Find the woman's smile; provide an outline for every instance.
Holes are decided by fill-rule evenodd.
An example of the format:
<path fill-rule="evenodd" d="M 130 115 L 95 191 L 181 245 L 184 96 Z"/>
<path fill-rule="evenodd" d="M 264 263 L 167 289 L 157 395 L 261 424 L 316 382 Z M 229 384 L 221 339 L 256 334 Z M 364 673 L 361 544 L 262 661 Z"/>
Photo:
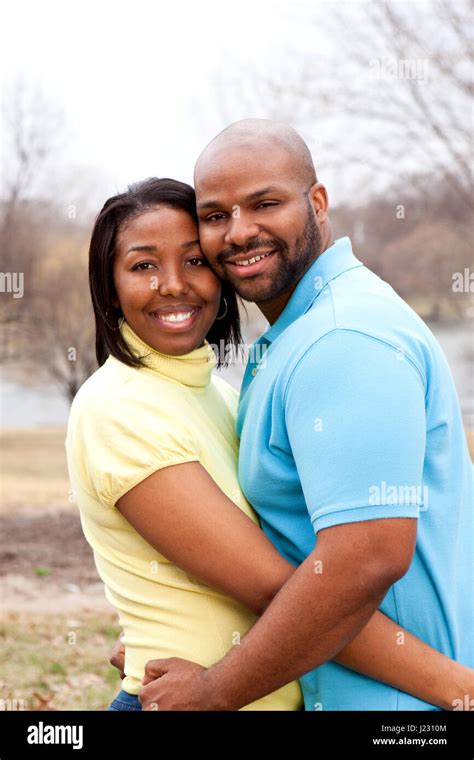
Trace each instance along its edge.
<path fill-rule="evenodd" d="M 159 328 L 171 331 L 171 332 L 186 331 L 193 327 L 200 316 L 201 308 L 199 305 L 185 304 L 181 304 L 174 306 L 170 305 L 162 308 L 150 311 L 149 315 L 154 322 L 158 324 Z"/>
<path fill-rule="evenodd" d="M 188 354 L 202 345 L 218 314 L 221 298 L 221 283 L 210 267 L 200 248 L 197 225 L 191 216 L 183 210 L 163 205 L 159 205 L 148 209 L 125 224 L 118 234 L 114 267 L 114 278 L 118 304 L 131 329 L 147 344 L 161 353 L 172 356 Z"/>

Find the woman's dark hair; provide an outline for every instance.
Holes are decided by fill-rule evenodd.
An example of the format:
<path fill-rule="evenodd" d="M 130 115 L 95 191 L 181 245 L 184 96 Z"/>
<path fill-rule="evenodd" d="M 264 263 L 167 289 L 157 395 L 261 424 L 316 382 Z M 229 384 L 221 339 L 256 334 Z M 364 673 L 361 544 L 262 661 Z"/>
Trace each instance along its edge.
<path fill-rule="evenodd" d="M 185 183 L 170 179 L 151 178 L 129 186 L 127 192 L 109 198 L 98 215 L 93 228 L 89 252 L 89 281 L 96 326 L 96 356 L 100 367 L 110 354 L 128 366 L 141 366 L 142 361 L 131 353 L 119 329 L 121 310 L 112 304 L 117 298 L 113 275 L 113 271 L 117 234 L 125 223 L 160 204 L 187 212 L 197 224 L 196 200 L 194 189 Z M 217 367 L 226 366 L 229 350 L 241 343 L 240 320 L 236 294 L 231 285 L 223 281 L 219 314 L 225 313 L 222 319 L 216 320 L 205 337 L 209 343 L 224 349 L 217 352 Z"/>

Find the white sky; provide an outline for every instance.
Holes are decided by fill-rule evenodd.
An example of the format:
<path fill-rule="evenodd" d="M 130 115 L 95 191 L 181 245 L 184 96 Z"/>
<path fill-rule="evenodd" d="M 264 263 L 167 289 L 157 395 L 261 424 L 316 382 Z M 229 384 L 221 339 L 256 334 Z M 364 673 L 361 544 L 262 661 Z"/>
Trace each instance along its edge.
<path fill-rule="evenodd" d="M 75 160 L 103 168 L 116 186 L 154 174 L 191 181 L 193 163 L 200 149 L 227 122 L 216 106 L 215 78 L 227 62 L 268 55 L 270 49 L 281 43 L 281 35 L 292 19 L 288 4 L 277 0 L 240 0 L 236 2 L 209 0 L 198 2 L 153 2 L 146 0 L 88 0 L 78 3 L 50 0 L 39 2 L 20 0 L 3 12 L 1 40 L 3 74 L 6 81 L 19 72 L 40 83 L 48 95 L 62 103 L 74 133 Z"/>
<path fill-rule="evenodd" d="M 312 48 L 343 61 L 343 52 L 314 25 L 308 23 L 310 15 L 330 13 L 337 0 L 186 0 L 182 2 L 151 0 L 85 0 L 79 3 L 63 0 L 17 0 L 4 9 L 0 21 L 0 57 L 3 82 L 7 84 L 19 74 L 41 86 L 47 96 L 64 108 L 70 133 L 64 165 L 87 169 L 93 178 L 100 198 L 123 189 L 127 183 L 153 175 L 168 176 L 191 182 L 193 166 L 200 149 L 230 121 L 219 105 L 216 80 L 239 75 L 231 118 L 272 115 L 259 108 L 258 99 L 245 102 L 246 72 L 253 69 L 277 71 L 291 62 L 286 50 Z M 329 187 L 333 203 L 343 196 L 353 180 L 344 173 L 325 172 L 324 155 L 320 156 L 318 137 L 303 134 L 317 152 L 317 171 Z M 358 0 L 346 1 L 347 12 L 357 11 Z M 346 139 L 347 127 L 340 137 Z"/>

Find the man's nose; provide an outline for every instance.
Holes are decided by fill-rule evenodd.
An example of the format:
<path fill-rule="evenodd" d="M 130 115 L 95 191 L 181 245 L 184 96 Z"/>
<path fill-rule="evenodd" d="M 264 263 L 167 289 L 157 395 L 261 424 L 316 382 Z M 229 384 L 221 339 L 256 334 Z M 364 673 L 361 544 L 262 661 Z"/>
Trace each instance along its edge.
<path fill-rule="evenodd" d="M 226 245 L 233 245 L 241 247 L 244 247 L 249 240 L 258 237 L 259 233 L 259 229 L 258 225 L 242 216 L 239 218 L 232 218 L 225 234 L 225 241 Z"/>
<path fill-rule="evenodd" d="M 186 274 L 182 268 L 173 267 L 164 269 L 158 274 L 158 290 L 160 295 L 178 297 L 189 292 L 189 284 L 186 277 Z"/>

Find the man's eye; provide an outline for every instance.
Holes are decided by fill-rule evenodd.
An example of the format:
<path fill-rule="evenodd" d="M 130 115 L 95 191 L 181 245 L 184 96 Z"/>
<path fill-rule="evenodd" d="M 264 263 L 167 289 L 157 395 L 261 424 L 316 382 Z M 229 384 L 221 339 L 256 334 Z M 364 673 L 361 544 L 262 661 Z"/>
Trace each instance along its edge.
<path fill-rule="evenodd" d="M 279 202 L 273 201 L 266 201 L 259 203 L 257 206 L 257 208 L 265 208 L 278 205 Z"/>
<path fill-rule="evenodd" d="M 193 265 L 194 266 L 202 266 L 207 264 L 207 262 L 204 258 L 194 257 L 190 259 L 189 258 L 188 263 Z"/>
<path fill-rule="evenodd" d="M 216 212 L 216 213 L 210 215 L 206 217 L 205 221 L 208 222 L 220 221 L 225 218 L 225 214 Z"/>
<path fill-rule="evenodd" d="M 150 262 L 139 262 L 132 267 L 132 271 L 141 270 L 146 270 L 150 268 L 155 268 L 154 264 Z"/>

